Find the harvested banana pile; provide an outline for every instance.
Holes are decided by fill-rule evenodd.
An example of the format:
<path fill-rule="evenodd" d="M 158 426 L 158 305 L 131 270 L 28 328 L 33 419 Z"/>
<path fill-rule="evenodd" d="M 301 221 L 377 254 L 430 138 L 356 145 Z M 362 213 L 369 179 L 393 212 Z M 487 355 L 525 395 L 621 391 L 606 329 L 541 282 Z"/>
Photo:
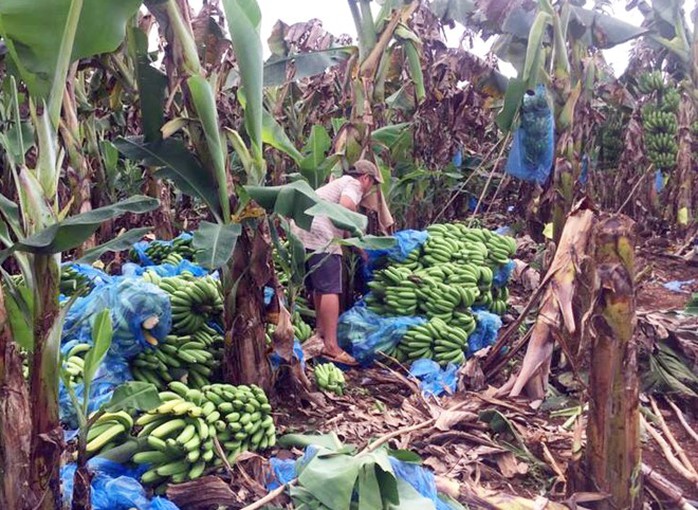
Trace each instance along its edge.
<path fill-rule="evenodd" d="M 63 370 L 69 375 L 69 382 L 71 386 L 82 384 L 83 380 L 84 364 L 84 358 L 92 346 L 86 343 L 78 343 L 74 340 L 74 345 L 71 346 L 65 354 L 62 365 Z"/>
<path fill-rule="evenodd" d="M 448 324 L 437 317 L 433 318 L 425 324 L 410 328 L 396 348 L 393 355 L 400 361 L 410 361 L 422 358 L 433 359 L 441 365 L 452 363 L 459 364 L 465 361 L 465 353 L 468 349 L 468 336 L 475 328 L 475 319 L 471 316 L 472 321 L 469 330 Z"/>
<path fill-rule="evenodd" d="M 295 337 L 302 343 L 309 339 L 313 335 L 313 330 L 310 325 L 305 322 L 297 311 L 292 317 L 292 323 Z"/>
<path fill-rule="evenodd" d="M 149 469 L 143 473 L 141 480 L 144 484 L 159 485 L 157 492 L 164 489 L 167 483 L 179 483 L 200 477 L 207 468 L 221 465 L 224 461 L 216 455 L 215 442 L 219 444 L 224 455 L 230 463 L 242 452 L 250 450 L 260 450 L 274 445 L 276 440 L 274 423 L 270 414 L 271 408 L 263 391 L 255 386 L 235 386 L 224 384 L 207 385 L 200 390 L 192 389 L 181 383 L 175 382 L 169 384 L 170 391 L 159 393 L 164 404 L 135 420 L 135 425 L 142 428 L 136 435 L 146 439 L 147 448 L 135 453 L 132 458 L 133 463 L 148 465 Z"/>
<path fill-rule="evenodd" d="M 178 264 L 183 260 L 193 260 L 196 253 L 192 243 L 192 236 L 188 235 L 183 235 L 176 238 L 171 242 L 155 240 L 149 243 L 147 247 L 144 251 L 145 255 L 156 265 L 167 263 L 174 265 Z M 132 261 L 139 262 L 139 257 L 137 251 L 132 249 L 129 255 Z"/>
<path fill-rule="evenodd" d="M 314 367 L 314 373 L 316 384 L 320 390 L 332 392 L 338 395 L 343 395 L 346 381 L 343 372 L 336 366 L 332 363 L 325 363 L 323 364 L 319 364 Z"/>
<path fill-rule="evenodd" d="M 92 457 L 96 455 L 104 453 L 121 444 L 129 437 L 134 423 L 132 416 L 124 411 L 110 413 L 105 413 L 101 415 L 89 429 L 87 436 L 86 452 L 88 457 Z M 73 455 L 77 458 L 77 452 Z"/>
<path fill-rule="evenodd" d="M 220 324 L 222 319 L 223 307 L 222 287 L 220 281 L 209 275 L 198 278 L 185 271 L 180 276 L 166 277 L 160 277 L 153 271 L 146 271 L 143 276 L 145 280 L 158 286 L 169 294 L 172 307 L 172 331 L 178 335 L 187 335 L 195 333 L 201 329 L 204 325 L 216 322 Z"/>
<path fill-rule="evenodd" d="M 516 252 L 516 243 L 513 238 L 498 235 L 486 229 L 470 228 L 460 224 L 438 224 L 427 227 L 428 239 L 420 248 L 413 250 L 403 262 L 391 262 L 387 267 L 374 272 L 374 279 L 367 284 L 371 290 L 365 301 L 369 310 L 383 316 L 424 316 L 430 320 L 427 324 L 410 329 L 396 348 L 386 354 L 393 355 L 402 362 L 422 358 L 431 358 L 442 364 L 462 362 L 468 350 L 467 338 L 477 327 L 472 309 L 485 309 L 500 315 L 506 314 L 509 291 L 502 281 L 495 286 L 495 276 Z"/>
<path fill-rule="evenodd" d="M 170 382 L 177 381 L 183 382 L 193 388 L 201 388 L 220 378 L 220 369 L 223 356 L 223 336 L 210 326 L 204 324 L 199 330 L 190 335 L 168 335 L 163 342 L 140 353 L 131 362 L 131 370 L 135 380 L 149 382 L 155 385 L 158 390 L 164 390 Z"/>

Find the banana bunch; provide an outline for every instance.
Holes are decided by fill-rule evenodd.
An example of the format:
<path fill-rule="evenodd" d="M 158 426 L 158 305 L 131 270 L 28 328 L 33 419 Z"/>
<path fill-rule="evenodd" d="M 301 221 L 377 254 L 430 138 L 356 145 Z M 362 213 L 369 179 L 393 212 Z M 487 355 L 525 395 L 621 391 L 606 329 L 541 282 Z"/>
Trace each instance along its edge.
<path fill-rule="evenodd" d="M 523 129 L 523 141 L 522 145 L 524 152 L 524 157 L 527 163 L 533 165 L 538 163 L 541 157 L 547 149 L 550 142 L 549 138 L 549 134 L 552 121 L 550 117 L 550 106 L 544 91 L 536 91 L 536 94 L 528 94 L 524 95 L 521 111 L 521 125 Z"/>
<path fill-rule="evenodd" d="M 662 103 L 661 108 L 663 112 L 678 114 L 681 99 L 681 95 L 674 85 L 667 87 L 662 98 Z"/>
<path fill-rule="evenodd" d="M 223 305 L 222 289 L 220 281 L 209 275 L 201 278 L 194 278 L 184 274 L 178 276 L 159 278 L 156 283 L 160 288 L 170 294 L 172 310 L 173 331 L 180 335 L 193 334 L 208 323 L 221 321 L 224 306 Z M 151 272 L 146 272 L 143 277 L 154 279 Z"/>
<path fill-rule="evenodd" d="M 69 379 L 71 386 L 83 383 L 84 361 L 84 357 L 91 347 L 91 345 L 86 343 L 77 343 L 71 347 L 65 355 L 62 366 L 63 370 L 69 374 Z"/>
<path fill-rule="evenodd" d="M 320 390 L 333 392 L 338 395 L 343 395 L 346 381 L 342 371 L 332 363 L 326 363 L 322 364 L 319 364 L 314 367 L 314 373 L 316 384 Z"/>
<path fill-rule="evenodd" d="M 659 110 L 653 105 L 647 105 L 642 111 L 643 126 L 646 132 L 653 134 L 667 133 L 673 135 L 675 135 L 678 129 L 678 124 L 676 115 L 674 113 L 665 111 Z"/>
<path fill-rule="evenodd" d="M 276 444 L 276 430 L 271 413 L 271 406 L 263 390 L 255 385 L 247 385 L 234 386 L 227 384 L 213 384 L 202 389 L 206 398 L 216 406 L 216 410 L 208 418 L 216 417 L 213 421 L 217 439 L 221 444 L 229 462 L 234 461 L 235 457 L 245 451 L 263 450 Z M 215 459 L 214 465 L 222 465 L 222 459 Z"/>
<path fill-rule="evenodd" d="M 468 337 L 476 327 L 475 320 L 470 316 L 469 330 L 449 324 L 437 317 L 433 318 L 425 324 L 410 328 L 405 334 L 396 349 L 396 358 L 401 361 L 412 361 L 422 358 L 433 359 L 442 366 L 450 363 L 461 364 L 465 359 L 465 352 L 468 348 Z"/>
<path fill-rule="evenodd" d="M 600 160 L 602 167 L 608 169 L 615 168 L 624 149 L 623 132 L 625 126 L 621 114 L 614 111 L 607 111 L 607 120 L 601 128 L 600 135 L 600 148 L 601 146 Z"/>
<path fill-rule="evenodd" d="M 163 404 L 138 418 L 135 425 L 142 427 L 137 436 L 146 439 L 147 448 L 134 454 L 132 458 L 133 463 L 148 465 L 149 469 L 140 477 L 143 484 L 179 483 L 200 477 L 207 468 L 222 464 L 222 460 L 216 457 L 213 443 L 217 440 L 228 459 L 232 461 L 239 453 L 248 449 L 265 448 L 275 443 L 275 431 L 270 407 L 263 391 L 255 386 L 208 385 L 201 390 L 191 389 L 182 383 L 174 382 L 169 385 L 170 391 L 160 392 Z"/>
<path fill-rule="evenodd" d="M 292 317 L 292 323 L 295 337 L 302 343 L 309 339 L 313 335 L 313 330 L 302 318 L 300 314 L 296 312 Z"/>
<path fill-rule="evenodd" d="M 208 325 L 203 325 L 201 329 L 190 335 L 169 335 L 157 345 L 138 354 L 131 362 L 131 369 L 134 379 L 154 384 L 160 390 L 164 390 L 170 382 L 176 380 L 185 382 L 193 388 L 200 388 L 210 384 L 210 379 L 218 377 L 223 355 L 223 337 Z"/>
<path fill-rule="evenodd" d="M 664 81 L 661 72 L 657 71 L 646 73 L 641 74 L 638 79 L 638 90 L 643 94 L 650 94 L 655 91 L 659 91 L 663 90 L 664 86 Z"/>
<path fill-rule="evenodd" d="M 84 295 L 90 292 L 92 285 L 88 277 L 78 272 L 71 265 L 66 265 L 61 268 L 60 285 L 60 293 L 66 296 L 79 295 Z"/>
<path fill-rule="evenodd" d="M 128 437 L 134 424 L 133 418 L 125 411 L 110 413 L 105 413 L 99 417 L 89 429 L 87 435 L 86 454 L 90 457 L 103 453 L 123 443 Z"/>
<path fill-rule="evenodd" d="M 191 236 L 178 236 L 171 243 L 157 240 L 150 242 L 144 252 L 156 265 L 166 263 L 176 265 L 183 260 L 193 260 L 197 250 L 193 248 Z M 139 262 L 139 258 L 137 252 L 132 249 L 129 254 L 132 261 Z"/>
<path fill-rule="evenodd" d="M 495 288 L 491 292 L 492 296 L 492 303 L 490 309 L 492 312 L 502 316 L 506 313 L 507 308 L 507 304 L 509 297 L 509 291 L 507 287 Z"/>

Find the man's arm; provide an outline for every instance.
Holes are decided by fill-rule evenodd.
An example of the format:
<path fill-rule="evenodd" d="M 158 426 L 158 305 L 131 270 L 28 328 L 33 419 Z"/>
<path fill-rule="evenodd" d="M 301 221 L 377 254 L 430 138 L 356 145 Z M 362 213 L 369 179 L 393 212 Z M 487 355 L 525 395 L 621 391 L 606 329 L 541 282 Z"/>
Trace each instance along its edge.
<path fill-rule="evenodd" d="M 357 208 L 357 205 L 352 199 L 345 195 L 342 195 L 339 202 L 341 206 L 342 206 L 354 212 L 356 212 Z"/>

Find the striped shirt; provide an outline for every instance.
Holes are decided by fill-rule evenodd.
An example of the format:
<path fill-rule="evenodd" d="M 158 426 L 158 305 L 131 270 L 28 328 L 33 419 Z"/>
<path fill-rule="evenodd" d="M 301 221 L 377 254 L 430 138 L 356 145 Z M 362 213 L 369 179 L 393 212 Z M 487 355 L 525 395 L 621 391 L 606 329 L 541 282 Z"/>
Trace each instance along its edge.
<path fill-rule="evenodd" d="M 314 216 L 310 231 L 303 230 L 292 223 L 292 231 L 299 239 L 307 250 L 325 253 L 341 254 L 341 247 L 332 241 L 337 238 L 343 238 L 344 232 L 333 225 L 330 219 L 326 216 Z M 363 195 L 360 182 L 351 176 L 344 175 L 315 190 L 322 200 L 339 205 L 341 197 L 346 197 L 358 206 L 362 199 Z"/>

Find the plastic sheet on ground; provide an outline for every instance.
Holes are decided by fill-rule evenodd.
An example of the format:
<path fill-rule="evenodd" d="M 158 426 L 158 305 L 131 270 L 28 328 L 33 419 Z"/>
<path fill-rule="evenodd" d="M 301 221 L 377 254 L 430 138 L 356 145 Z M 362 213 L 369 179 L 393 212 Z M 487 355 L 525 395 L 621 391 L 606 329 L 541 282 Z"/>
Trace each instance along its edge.
<path fill-rule="evenodd" d="M 473 354 L 484 348 L 492 345 L 495 343 L 499 329 L 502 327 L 502 321 L 499 316 L 490 312 L 483 310 L 475 310 L 474 313 L 476 318 L 477 326 L 475 330 L 468 338 L 468 356 Z"/>
<path fill-rule="evenodd" d="M 451 506 L 439 498 L 433 473 L 428 469 L 418 464 L 401 461 L 393 457 L 389 457 L 392 469 L 397 478 L 406 482 L 423 497 L 429 499 L 434 503 L 437 510 L 452 510 Z M 305 448 L 304 455 L 296 460 L 288 459 L 279 459 L 273 456 L 270 460 L 272 471 L 270 478 L 266 481 L 266 488 L 271 491 L 293 480 L 302 469 L 314 456 L 319 449 L 311 445 Z"/>
<path fill-rule="evenodd" d="M 512 145 L 506 165 L 506 172 L 514 177 L 526 181 L 544 184 L 550 175 L 554 154 L 554 117 L 547 99 L 547 93 L 545 87 L 539 84 L 536 88 L 534 94 L 525 94 L 521 111 L 521 123 L 514 133 Z"/>
<path fill-rule="evenodd" d="M 148 468 L 144 466 L 133 468 L 99 457 L 95 457 L 88 462 L 88 466 L 94 474 L 91 484 L 91 500 L 93 510 L 178 510 L 177 506 L 168 500 L 160 497 L 148 498 L 145 490 L 139 481 L 139 477 Z M 61 483 L 63 499 L 67 509 L 71 506 L 74 478 L 74 474 L 77 466 L 74 462 L 61 467 Z"/>
<path fill-rule="evenodd" d="M 145 330 L 141 327 L 144 321 L 154 316 L 158 317 L 158 324 L 148 332 L 161 342 L 171 329 L 171 306 L 168 294 L 156 286 L 140 279 L 124 278 L 96 288 L 89 295 L 77 299 L 67 314 L 63 334 L 63 341 L 77 340 L 87 343 L 91 343 L 92 322 L 99 311 L 109 308 L 114 332 L 112 343 L 109 352 L 110 356 L 132 358 L 149 346 L 144 336 Z"/>
<path fill-rule="evenodd" d="M 410 327 L 426 323 L 425 319 L 421 317 L 402 316 L 392 317 L 383 317 L 369 310 L 362 301 L 340 316 L 338 326 L 338 340 L 341 347 L 349 351 L 352 355 L 361 365 L 366 366 L 372 362 L 377 351 L 388 352 L 397 345 Z"/>
<path fill-rule="evenodd" d="M 680 292 L 691 292 L 683 288 L 684 286 L 692 284 L 696 280 L 692 279 L 691 280 L 681 281 L 672 281 L 664 283 L 663 287 L 671 291 L 679 293 Z"/>
<path fill-rule="evenodd" d="M 418 464 L 406 462 L 390 457 L 391 466 L 396 477 L 405 481 L 411 485 L 420 495 L 430 500 L 434 503 L 437 510 L 452 510 L 451 506 L 445 502 L 439 499 L 434 476 L 432 472 Z"/>
<path fill-rule="evenodd" d="M 107 356 L 102 363 L 95 374 L 90 390 L 90 397 L 88 403 L 88 414 L 96 411 L 104 404 L 110 400 L 115 389 L 122 384 L 133 379 L 128 362 L 119 357 Z M 61 380 L 59 387 L 59 408 L 61 421 L 72 428 L 77 430 L 78 424 L 77 416 L 68 391 Z M 80 383 L 72 386 L 79 403 L 83 401 L 84 393 L 84 384 Z M 74 342 L 70 342 L 63 347 L 63 352 L 67 352 Z"/>
<path fill-rule="evenodd" d="M 436 362 L 430 359 L 418 359 L 412 363 L 410 370 L 410 375 L 420 380 L 420 387 L 424 396 L 440 396 L 446 393 L 451 394 L 455 392 L 457 384 L 457 373 L 458 367 L 452 363 L 443 368 Z"/>

